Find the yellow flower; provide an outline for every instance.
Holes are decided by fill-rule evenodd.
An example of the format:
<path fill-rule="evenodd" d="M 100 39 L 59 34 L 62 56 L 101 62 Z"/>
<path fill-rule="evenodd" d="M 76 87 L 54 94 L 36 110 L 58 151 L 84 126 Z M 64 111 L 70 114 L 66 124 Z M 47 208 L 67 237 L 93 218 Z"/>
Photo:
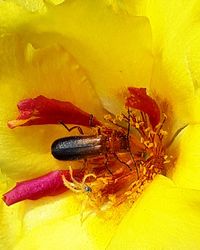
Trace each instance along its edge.
<path fill-rule="evenodd" d="M 103 107 L 114 113 L 120 112 L 124 101 L 123 94 L 127 86 L 146 87 L 158 101 L 164 103 L 163 108 L 168 111 L 168 125 L 171 135 L 179 128 L 189 124 L 176 139 L 170 148 L 170 153 L 177 159 L 173 170 L 167 171 L 167 177 L 158 175 L 129 210 L 126 203 L 104 214 L 91 214 L 81 225 L 80 216 L 82 203 L 76 195 L 68 193 L 35 201 L 25 201 L 9 207 L 1 203 L 1 234 L 0 248 L 5 249 L 148 249 L 200 249 L 200 229 L 199 225 L 200 215 L 200 188 L 199 147 L 200 123 L 199 68 L 200 53 L 199 46 L 199 21 L 198 17 L 200 6 L 198 1 L 185 2 L 180 0 L 175 2 L 157 1 L 128 1 L 78 1 L 23 1 L 19 0 L 0 3 L 0 38 L 1 104 L 0 108 L 1 118 L 0 148 L 1 154 L 1 192 L 5 193 L 16 181 L 35 177 L 56 169 L 66 168 L 66 163 L 59 163 L 51 157 L 49 147 L 55 139 L 63 136 L 63 128 L 58 126 L 27 127 L 10 131 L 5 124 L 16 116 L 16 103 L 21 99 L 43 95 L 62 100 L 68 100 L 90 113 L 102 117 L 104 113 Z"/>

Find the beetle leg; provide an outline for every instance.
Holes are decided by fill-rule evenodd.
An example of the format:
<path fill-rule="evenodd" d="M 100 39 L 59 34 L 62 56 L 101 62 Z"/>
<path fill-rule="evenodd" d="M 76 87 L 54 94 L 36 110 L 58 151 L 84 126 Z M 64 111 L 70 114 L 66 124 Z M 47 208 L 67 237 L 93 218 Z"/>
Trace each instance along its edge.
<path fill-rule="evenodd" d="M 93 114 L 90 114 L 89 121 L 89 126 L 92 127 L 94 126 L 93 122 L 94 118 Z"/>
<path fill-rule="evenodd" d="M 129 108 L 129 106 L 127 111 L 128 113 L 127 121 L 128 121 L 127 133 L 126 137 L 127 137 L 128 146 L 128 150 L 130 154 L 130 156 L 136 170 L 137 177 L 139 180 L 139 172 L 136 162 L 135 162 L 133 154 L 131 150 L 130 142 L 129 137 L 130 133 L 130 129 L 131 113 Z M 128 167 L 130 170 L 130 166 L 129 165 L 125 163 Z"/>
<path fill-rule="evenodd" d="M 105 167 L 111 175 L 113 175 L 111 171 L 108 166 L 108 156 L 109 155 L 105 154 L 105 162 L 104 160 Z"/>
<path fill-rule="evenodd" d="M 132 171 L 131 167 L 125 162 L 120 159 L 116 153 L 113 153 L 114 157 L 122 164 L 123 164 L 127 167 L 128 167 L 130 171 Z"/>
<path fill-rule="evenodd" d="M 81 168 L 81 172 L 82 172 L 86 171 L 84 170 L 87 169 L 88 162 L 87 158 L 84 158 L 83 161 L 83 167 Z"/>

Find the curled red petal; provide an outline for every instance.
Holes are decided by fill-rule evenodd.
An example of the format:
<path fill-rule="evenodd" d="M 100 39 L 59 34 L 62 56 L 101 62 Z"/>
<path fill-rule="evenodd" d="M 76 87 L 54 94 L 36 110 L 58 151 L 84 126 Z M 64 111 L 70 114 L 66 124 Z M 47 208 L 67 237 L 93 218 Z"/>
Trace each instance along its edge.
<path fill-rule="evenodd" d="M 3 195 L 3 199 L 4 201 L 8 206 L 27 199 L 32 200 L 36 200 L 46 196 L 54 196 L 64 192 L 68 189 L 64 186 L 63 182 L 62 177 L 63 174 L 65 176 L 67 180 L 71 181 L 71 178 L 68 170 L 56 170 L 40 177 L 16 183 L 16 186 L 12 189 Z M 81 181 L 83 177 L 83 173 L 79 170 L 74 170 L 73 172 L 73 176 L 78 180 L 76 181 Z"/>
<path fill-rule="evenodd" d="M 20 101 L 17 105 L 20 113 L 16 120 L 8 121 L 8 127 L 13 128 L 20 126 L 40 125 L 45 124 L 57 124 L 62 121 L 66 124 L 73 124 L 85 126 L 95 126 L 100 125 L 100 122 L 94 117 L 90 114 L 82 110 L 71 103 L 66 101 L 62 101 L 54 99 L 50 99 L 41 95 L 37 97 L 32 99 L 31 98 Z"/>
<path fill-rule="evenodd" d="M 153 128 L 160 122 L 160 110 L 158 105 L 154 99 L 147 95 L 146 90 L 145 88 L 139 88 L 129 87 L 128 90 L 130 94 L 130 95 L 127 99 L 125 105 L 128 107 L 134 108 L 146 113 L 148 115 L 149 119 L 150 122 Z"/>

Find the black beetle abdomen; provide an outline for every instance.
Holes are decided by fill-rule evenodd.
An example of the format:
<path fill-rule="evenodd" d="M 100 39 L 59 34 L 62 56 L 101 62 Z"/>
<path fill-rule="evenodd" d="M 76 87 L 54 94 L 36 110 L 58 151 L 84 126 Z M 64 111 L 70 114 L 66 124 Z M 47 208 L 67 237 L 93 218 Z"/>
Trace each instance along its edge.
<path fill-rule="evenodd" d="M 100 135 L 101 136 L 74 136 L 61 138 L 54 141 L 51 147 L 51 150 L 52 154 L 56 159 L 66 161 L 70 161 L 82 159 L 86 159 L 88 157 L 93 157 L 101 155 L 106 153 L 106 139 L 105 137 Z"/>

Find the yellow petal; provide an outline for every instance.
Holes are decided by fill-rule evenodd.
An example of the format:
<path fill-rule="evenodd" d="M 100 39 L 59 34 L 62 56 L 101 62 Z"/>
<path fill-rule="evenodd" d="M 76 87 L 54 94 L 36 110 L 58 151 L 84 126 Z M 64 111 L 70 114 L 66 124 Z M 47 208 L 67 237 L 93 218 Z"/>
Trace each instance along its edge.
<path fill-rule="evenodd" d="M 58 5 L 64 2 L 66 0 L 47 0 L 45 1 L 55 5 Z"/>
<path fill-rule="evenodd" d="M 200 161 L 200 140 L 197 138 L 200 138 L 200 125 L 192 125 L 190 126 L 189 126 L 183 130 L 181 135 L 177 140 L 177 144 L 173 147 L 172 151 L 174 151 L 178 153 L 177 158 L 178 156 L 176 163 L 175 170 L 172 176 L 173 181 L 179 186 L 185 188 L 197 189 L 200 190 L 200 169 L 199 165 Z M 175 147 L 178 145 L 178 148 Z"/>
<path fill-rule="evenodd" d="M 168 179 L 162 176 L 158 176 L 139 199 L 132 207 L 119 226 L 112 240 L 107 249 L 165 249 L 198 249 L 200 244 L 200 226 L 199 228 L 200 214 L 199 208 L 200 200 L 200 192 L 198 191 L 187 189 L 179 189 Z"/>
<path fill-rule="evenodd" d="M 83 223 L 80 222 L 80 214 L 76 216 L 66 217 L 62 219 L 56 220 L 52 220 L 48 223 L 44 223 L 30 231 L 24 231 L 22 239 L 18 243 L 14 249 L 18 249 L 22 250 L 29 249 L 47 249 L 52 250 L 56 248 L 63 249 L 85 249 L 89 250 L 98 249 L 104 249 L 110 240 L 110 239 L 113 234 L 112 230 L 116 227 L 113 221 L 107 221 L 99 218 L 93 215 L 93 216 L 89 218 Z M 93 225 L 92 231 L 88 231 L 88 224 Z"/>
<path fill-rule="evenodd" d="M 4 2 L 6 1 L 2 2 L 1 1 L 0 10 L 0 17 L 1 29 L 4 28 L 3 30 L 4 32 L 8 30 L 5 29 L 12 27 L 16 27 L 22 23 L 26 21 L 27 15 L 26 11 L 20 6 L 15 4 L 16 3 L 8 2 Z M 2 34 L 2 29 L 1 32 Z"/>
<path fill-rule="evenodd" d="M 153 52 L 154 62 L 150 87 L 152 92 L 156 93 L 161 99 L 166 101 L 170 107 L 170 118 L 171 120 L 173 115 L 173 122 L 175 127 L 178 128 L 188 122 L 200 122 L 200 116 L 196 105 L 198 104 L 198 108 L 200 107 L 199 102 L 200 98 L 199 93 L 199 77 L 200 47 L 199 43 L 200 25 L 198 18 L 200 6 L 198 1 L 194 0 L 187 2 L 180 0 L 175 1 L 155 0 L 145 1 L 130 1 L 122 6 L 129 15 L 139 15 L 146 16 L 151 24 L 153 45 Z M 194 109 L 194 113 L 190 111 Z M 111 1 L 116 3 L 117 1 Z"/>
<path fill-rule="evenodd" d="M 16 4 L 21 6 L 27 10 L 31 12 L 38 12 L 42 13 L 42 12 L 46 11 L 46 7 L 45 3 L 49 3 L 54 5 L 58 5 L 64 2 L 66 0 L 25 0 L 27 1 L 21 0 L 10 0 L 12 1 Z"/>
<path fill-rule="evenodd" d="M 155 51 L 154 49 L 155 61 L 151 85 L 153 89 L 158 92 L 160 97 L 167 100 L 170 105 L 172 105 L 172 109 L 174 114 L 174 119 L 177 125 L 196 121 L 200 122 L 200 116 L 190 111 L 194 109 L 194 99 L 197 93 L 197 88 L 195 88 L 196 83 L 195 83 L 193 74 L 188 59 L 190 55 L 190 47 L 195 41 L 188 36 L 188 32 L 190 33 L 195 30 L 196 36 L 199 36 L 200 29 L 197 31 L 195 27 L 200 25 L 200 23 L 196 23 L 194 19 L 196 8 L 199 9 L 199 6 L 195 6 L 195 1 L 192 1 L 183 5 L 183 1 L 176 1 L 176 3 L 169 2 L 169 4 L 164 1 L 156 1 L 154 4 L 152 0 L 147 9 L 147 14 L 149 17 L 153 32 Z M 195 43 L 197 50 L 199 49 L 199 45 Z"/>
<path fill-rule="evenodd" d="M 50 249 L 48 250 L 59 249 L 81 249 L 86 250 L 91 249 L 95 249 L 86 232 L 80 222 L 79 216 L 75 217 L 72 217 L 67 220 L 59 220 L 57 223 L 53 222 L 42 226 L 36 230 L 30 232 L 25 235 L 22 239 L 14 248 L 14 250 L 24 250 L 28 249 L 33 250 L 38 249 L 36 250 Z"/>
<path fill-rule="evenodd" d="M 124 100 L 122 94 L 126 87 L 131 85 L 136 86 L 148 86 L 150 79 L 152 63 L 151 46 L 151 30 L 147 19 L 143 17 L 132 17 L 121 13 L 117 13 L 102 1 L 81 1 L 79 0 L 72 3 L 66 2 L 56 8 L 52 8 L 46 16 L 41 25 L 41 19 L 38 25 L 38 32 L 55 32 L 63 35 L 65 39 L 65 44 L 69 50 L 86 69 L 105 107 L 113 111 L 119 111 L 119 103 L 123 107 Z"/>
<path fill-rule="evenodd" d="M 46 10 L 45 5 L 43 0 L 27 0 L 29 1 L 25 0 L 27 1 L 19 0 L 13 0 L 13 1 L 16 5 L 20 5 L 21 6 L 27 10 L 31 12 L 41 11 L 39 12 L 41 12 Z"/>

